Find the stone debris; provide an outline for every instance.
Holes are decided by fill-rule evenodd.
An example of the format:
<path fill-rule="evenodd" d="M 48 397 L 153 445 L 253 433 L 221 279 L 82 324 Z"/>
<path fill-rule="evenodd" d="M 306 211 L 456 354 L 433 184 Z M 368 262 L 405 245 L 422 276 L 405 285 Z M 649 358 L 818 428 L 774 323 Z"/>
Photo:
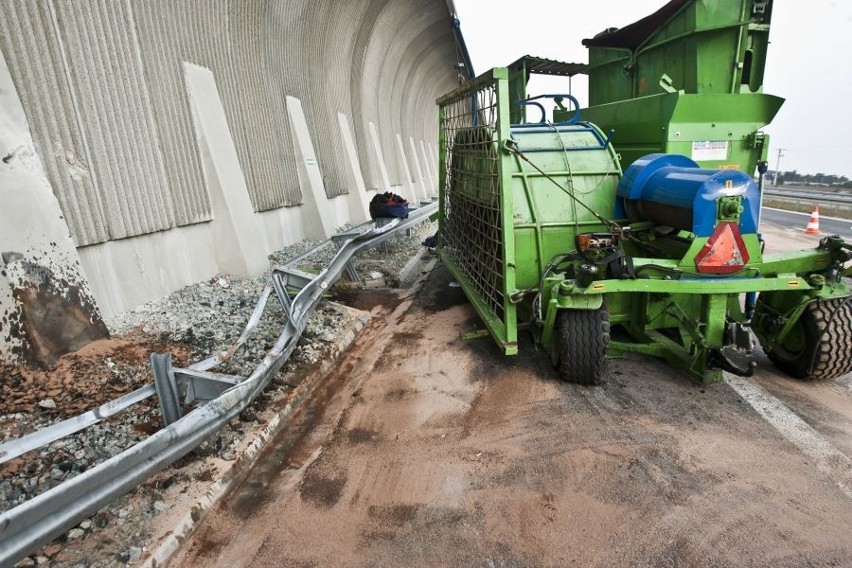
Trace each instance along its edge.
<path fill-rule="evenodd" d="M 352 261 L 361 277 L 372 280 L 384 279 L 386 287 L 398 287 L 400 283 L 399 278 L 403 269 L 414 254 L 422 249 L 421 241 L 437 232 L 437 222 L 424 222 L 411 229 L 409 235 L 404 232 L 393 236 L 384 244 L 362 252 Z M 307 272 L 316 272 L 331 261 L 337 249 L 333 245 L 326 247 L 302 260 L 296 267 Z M 306 252 L 322 241 L 302 241 L 270 256 L 272 264 L 281 264 Z"/>
<path fill-rule="evenodd" d="M 268 274 L 252 279 L 217 276 L 115 317 L 107 322 L 114 337 L 92 343 L 79 351 L 63 356 L 50 371 L 37 371 L 22 367 L 0 366 L 0 442 L 8 441 L 81 413 L 151 383 L 148 358 L 151 352 L 172 352 L 174 365 L 182 366 L 230 347 L 242 332 L 268 279 Z M 179 461 L 132 492 L 120 498 L 16 566 L 110 566 L 139 563 L 149 542 L 151 519 L 172 508 L 166 503 L 195 483 L 214 481 L 215 471 L 204 465 L 209 458 L 233 461 L 248 429 L 259 423 L 259 412 L 272 402 L 285 399 L 308 371 L 321 363 L 351 315 L 338 304 L 322 302 L 312 315 L 295 351 L 278 376 L 242 415 Z M 115 455 L 162 428 L 162 421 L 156 397 L 151 397 L 128 410 L 66 438 L 0 465 L 0 511 L 8 510 Z M 423 223 L 408 234 L 395 235 L 387 244 L 364 252 L 353 261 L 362 278 L 383 279 L 388 285 L 397 286 L 402 269 L 422 248 L 419 242 L 436 231 L 436 223 Z M 277 339 L 285 316 L 273 293 L 253 337 L 216 371 L 248 376 Z M 304 240 L 269 256 L 272 264 L 282 263 L 314 247 L 318 243 Z M 316 272 L 334 256 L 336 247 L 330 246 L 303 260 L 300 269 Z"/>
<path fill-rule="evenodd" d="M 54 543 L 45 547 L 42 551 L 46 557 L 53 557 L 62 550 L 62 545 L 58 543 Z"/>
<path fill-rule="evenodd" d="M 133 546 L 129 548 L 126 553 L 127 557 L 127 564 L 133 564 L 137 562 L 141 559 L 142 552 L 143 552 L 142 548 Z"/>

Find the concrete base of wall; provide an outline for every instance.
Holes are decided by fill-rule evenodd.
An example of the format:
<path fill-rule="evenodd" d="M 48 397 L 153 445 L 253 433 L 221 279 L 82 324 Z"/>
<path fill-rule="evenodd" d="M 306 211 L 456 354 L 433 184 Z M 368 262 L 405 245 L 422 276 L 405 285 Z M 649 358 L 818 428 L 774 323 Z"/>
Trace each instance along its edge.
<path fill-rule="evenodd" d="M 109 242 L 80 248 L 79 254 L 93 294 L 104 316 L 108 318 L 154 299 L 159 298 L 190 284 L 211 278 L 220 271 L 216 258 L 211 222 L 163 231 L 129 239 Z"/>
<path fill-rule="evenodd" d="M 105 318 L 130 310 L 146 302 L 160 298 L 191 284 L 208 279 L 219 273 L 230 274 L 219 265 L 212 235 L 216 221 L 177 228 L 133 238 L 99 244 L 78 249 L 83 269 L 89 280 L 91 291 Z M 271 253 L 307 237 L 302 206 L 252 214 L 258 237 L 255 246 L 265 258 Z M 327 201 L 326 213 L 337 228 L 349 220 L 346 196 Z M 264 261 L 263 269 L 268 268 L 268 262 Z"/>

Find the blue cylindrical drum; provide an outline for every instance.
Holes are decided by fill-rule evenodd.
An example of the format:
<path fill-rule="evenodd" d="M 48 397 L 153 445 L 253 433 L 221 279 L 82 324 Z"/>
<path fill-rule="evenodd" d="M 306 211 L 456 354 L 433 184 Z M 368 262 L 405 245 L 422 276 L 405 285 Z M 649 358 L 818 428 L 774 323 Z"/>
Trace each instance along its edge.
<path fill-rule="evenodd" d="M 716 225 L 718 199 L 730 196 L 741 196 L 744 210 L 740 216 L 740 233 L 756 233 L 759 213 L 759 194 L 757 186 L 750 176 L 737 170 L 720 170 L 702 169 L 692 160 L 682 155 L 670 154 L 650 154 L 634 162 L 625 173 L 617 189 L 617 195 L 626 216 L 632 221 L 649 220 L 658 224 L 689 231 L 700 237 L 710 236 Z"/>

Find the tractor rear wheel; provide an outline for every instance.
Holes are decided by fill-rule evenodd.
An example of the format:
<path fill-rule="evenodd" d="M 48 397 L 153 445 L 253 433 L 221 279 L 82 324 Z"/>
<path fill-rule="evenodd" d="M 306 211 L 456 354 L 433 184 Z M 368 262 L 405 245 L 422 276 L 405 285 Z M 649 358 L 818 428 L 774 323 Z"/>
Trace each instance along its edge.
<path fill-rule="evenodd" d="M 610 337 L 610 326 L 608 312 L 604 306 L 596 310 L 560 310 L 557 316 L 557 326 L 559 355 L 558 372 L 561 379 L 570 383 L 593 385 L 602 381 L 606 352 Z"/>
<path fill-rule="evenodd" d="M 804 380 L 822 380 L 835 378 L 852 371 L 852 296 L 824 300 L 818 299 L 808 304 L 801 316 L 783 342 L 770 348 L 764 347 L 769 358 L 777 368 L 794 377 Z"/>

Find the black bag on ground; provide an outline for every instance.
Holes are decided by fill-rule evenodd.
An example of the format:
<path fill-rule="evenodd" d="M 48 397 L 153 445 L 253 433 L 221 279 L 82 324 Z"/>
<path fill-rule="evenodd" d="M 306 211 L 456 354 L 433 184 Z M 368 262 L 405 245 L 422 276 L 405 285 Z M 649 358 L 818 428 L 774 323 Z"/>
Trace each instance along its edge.
<path fill-rule="evenodd" d="M 370 203 L 369 208 L 370 215 L 372 219 L 383 218 L 401 218 L 406 219 L 409 215 L 409 203 L 402 197 L 390 192 L 386 192 L 374 196 Z"/>

